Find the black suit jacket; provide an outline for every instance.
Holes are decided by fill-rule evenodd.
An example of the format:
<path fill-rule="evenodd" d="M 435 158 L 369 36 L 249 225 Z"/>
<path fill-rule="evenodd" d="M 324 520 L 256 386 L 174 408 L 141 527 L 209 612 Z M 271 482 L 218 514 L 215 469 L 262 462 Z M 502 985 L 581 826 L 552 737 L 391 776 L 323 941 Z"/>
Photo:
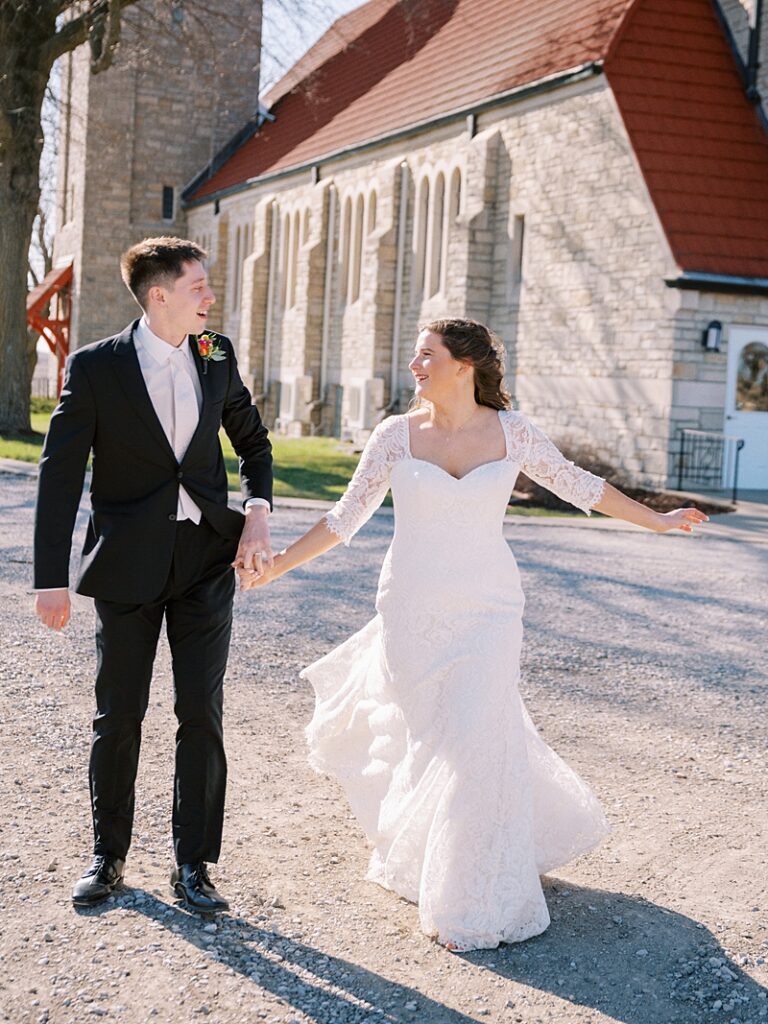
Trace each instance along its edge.
<path fill-rule="evenodd" d="M 143 378 L 133 340 L 137 320 L 118 335 L 79 349 L 69 357 L 61 399 L 53 414 L 41 457 L 35 529 L 34 584 L 37 589 L 67 587 L 71 542 L 88 459 L 92 452 L 91 511 L 76 589 L 80 593 L 106 600 L 142 604 L 157 598 L 168 577 L 173 550 L 179 483 L 183 484 L 211 526 L 221 535 L 237 540 L 242 529 L 243 515 L 227 507 L 227 477 L 218 433 L 222 424 L 239 458 L 242 496 L 272 500 L 272 458 L 268 432 L 239 374 L 231 341 L 214 334 L 226 359 L 208 362 L 206 373 L 193 336 L 190 340 L 202 387 L 203 400 L 199 423 L 183 459 L 179 464 L 156 415 Z"/>

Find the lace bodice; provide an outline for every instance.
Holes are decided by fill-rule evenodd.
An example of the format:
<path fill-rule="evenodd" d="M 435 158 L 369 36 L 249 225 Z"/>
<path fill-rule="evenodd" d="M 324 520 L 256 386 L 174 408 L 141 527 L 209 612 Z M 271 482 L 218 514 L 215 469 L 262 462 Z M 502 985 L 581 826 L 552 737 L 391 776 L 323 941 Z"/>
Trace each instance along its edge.
<path fill-rule="evenodd" d="M 343 496 L 324 517 L 328 528 L 347 544 L 381 504 L 389 490 L 392 468 L 400 461 L 413 458 L 410 451 L 408 415 L 398 415 L 385 419 L 373 431 L 366 445 L 354 474 Z M 506 454 L 500 462 L 514 464 L 533 480 L 588 514 L 600 502 L 604 487 L 604 479 L 578 467 L 564 456 L 542 431 L 520 412 L 504 410 L 498 412 L 505 436 Z"/>

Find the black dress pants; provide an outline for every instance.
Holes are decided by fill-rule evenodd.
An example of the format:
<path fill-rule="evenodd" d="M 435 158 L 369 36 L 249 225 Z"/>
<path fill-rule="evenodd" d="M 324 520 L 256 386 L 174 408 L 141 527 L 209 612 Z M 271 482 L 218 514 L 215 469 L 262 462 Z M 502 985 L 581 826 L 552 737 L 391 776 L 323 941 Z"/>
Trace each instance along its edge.
<path fill-rule="evenodd" d="M 203 519 L 198 526 L 187 520 L 177 523 L 172 565 L 166 585 L 156 600 L 142 605 L 96 600 L 97 626 L 96 710 L 90 764 L 90 783 L 96 853 L 126 859 L 131 837 L 142 722 L 148 705 L 152 668 L 164 616 L 172 658 L 177 728 L 172 828 L 177 863 L 216 862 L 220 853 L 227 769 L 223 743 L 223 683 L 230 640 L 235 579 L 231 565 L 238 543 L 217 534 Z"/>

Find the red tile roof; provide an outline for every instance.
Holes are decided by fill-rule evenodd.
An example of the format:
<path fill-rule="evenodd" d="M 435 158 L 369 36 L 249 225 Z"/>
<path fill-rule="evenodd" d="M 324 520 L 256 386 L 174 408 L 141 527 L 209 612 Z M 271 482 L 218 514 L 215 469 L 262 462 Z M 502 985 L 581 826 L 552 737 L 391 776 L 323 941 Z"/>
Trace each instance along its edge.
<path fill-rule="evenodd" d="M 438 115 L 602 57 L 629 0 L 374 0 L 339 20 L 269 95 L 276 120 L 263 126 L 206 182 L 195 191 L 195 200 L 257 176 L 298 165 L 337 150 Z"/>
<path fill-rule="evenodd" d="M 735 61 L 710 0 L 637 0 L 616 36 L 604 67 L 677 264 L 685 271 L 743 276 L 768 277 L 768 137 L 746 97 Z"/>
<path fill-rule="evenodd" d="M 684 271 L 768 277 L 768 137 L 745 96 L 735 62 L 710 0 L 479 0 L 372 0 L 340 19 L 265 97 L 275 117 L 238 148 L 192 195 L 196 201 L 254 178 L 319 159 L 332 152 L 426 120 L 593 61 L 602 61 L 674 257 Z"/>

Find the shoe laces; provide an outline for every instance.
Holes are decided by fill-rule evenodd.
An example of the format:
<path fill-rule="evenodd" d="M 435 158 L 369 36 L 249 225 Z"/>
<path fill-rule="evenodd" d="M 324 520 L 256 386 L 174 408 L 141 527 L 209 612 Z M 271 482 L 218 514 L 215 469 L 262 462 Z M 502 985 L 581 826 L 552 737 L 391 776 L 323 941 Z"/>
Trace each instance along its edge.
<path fill-rule="evenodd" d="M 208 873 L 206 864 L 204 862 L 200 862 L 197 866 L 195 872 L 195 880 L 206 884 L 212 887 L 212 883 Z"/>
<path fill-rule="evenodd" d="M 85 876 L 91 876 L 99 874 L 106 866 L 110 859 L 108 856 L 98 854 L 94 856 L 92 864 L 85 873 Z"/>

